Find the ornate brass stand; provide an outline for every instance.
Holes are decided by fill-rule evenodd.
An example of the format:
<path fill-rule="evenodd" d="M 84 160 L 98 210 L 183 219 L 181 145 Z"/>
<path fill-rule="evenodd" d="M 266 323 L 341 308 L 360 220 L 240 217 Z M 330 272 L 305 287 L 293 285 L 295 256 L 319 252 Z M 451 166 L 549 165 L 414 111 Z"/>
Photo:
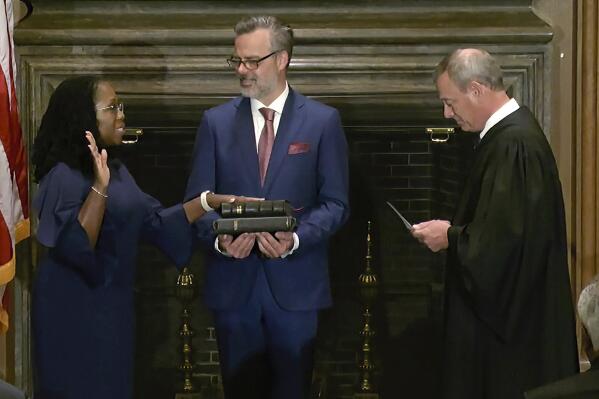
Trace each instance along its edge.
<path fill-rule="evenodd" d="M 177 278 L 176 296 L 181 302 L 183 308 L 181 317 L 182 323 L 179 334 L 182 340 L 182 362 L 178 368 L 183 372 L 184 380 L 182 386 L 182 392 L 175 393 L 175 399 L 200 399 L 201 395 L 193 385 L 192 376 L 194 367 L 192 361 L 192 338 L 194 334 L 191 324 L 191 316 L 190 305 L 197 295 L 197 291 L 194 285 L 193 276 L 189 271 L 186 266 Z"/>
<path fill-rule="evenodd" d="M 373 346 L 372 342 L 375 335 L 375 331 L 372 325 L 372 315 L 371 310 L 373 303 L 376 298 L 378 287 L 377 277 L 372 267 L 372 246 L 371 223 L 369 220 L 368 224 L 366 266 L 365 270 L 359 277 L 360 291 L 363 307 L 364 324 L 360 334 L 362 338 L 362 345 L 361 352 L 358 357 L 360 362 L 358 366 L 360 371 L 360 375 L 358 391 L 354 393 L 354 399 L 378 399 L 379 396 L 374 387 L 372 379 L 375 366 L 372 354 Z"/>

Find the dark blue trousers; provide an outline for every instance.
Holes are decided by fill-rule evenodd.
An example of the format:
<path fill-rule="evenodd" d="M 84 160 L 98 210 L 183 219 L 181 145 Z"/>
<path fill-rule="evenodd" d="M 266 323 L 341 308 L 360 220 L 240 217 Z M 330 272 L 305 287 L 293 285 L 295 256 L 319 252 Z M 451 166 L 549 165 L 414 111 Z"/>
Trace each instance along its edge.
<path fill-rule="evenodd" d="M 233 310 L 214 311 L 215 323 L 225 397 L 229 399 L 247 398 L 274 399 L 305 399 L 309 397 L 313 363 L 314 343 L 317 331 L 317 311 L 286 311 L 279 306 L 272 294 L 263 269 L 260 269 L 249 301 L 241 307 Z"/>

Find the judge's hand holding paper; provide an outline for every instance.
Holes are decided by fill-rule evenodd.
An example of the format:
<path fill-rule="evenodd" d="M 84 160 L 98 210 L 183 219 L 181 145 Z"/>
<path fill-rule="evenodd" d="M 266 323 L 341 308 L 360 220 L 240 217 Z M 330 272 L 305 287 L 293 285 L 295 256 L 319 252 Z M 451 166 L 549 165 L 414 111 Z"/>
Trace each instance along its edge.
<path fill-rule="evenodd" d="M 448 242 L 447 231 L 451 225 L 449 221 L 445 220 L 432 220 L 413 225 L 412 234 L 418 241 L 426 245 L 431 251 L 436 252 L 448 248 Z"/>
<path fill-rule="evenodd" d="M 450 222 L 445 220 L 432 220 L 412 225 L 391 203 L 387 201 L 387 204 L 401 220 L 410 233 L 420 242 L 426 245 L 432 252 L 437 252 L 448 247 L 447 231 L 450 226 Z"/>

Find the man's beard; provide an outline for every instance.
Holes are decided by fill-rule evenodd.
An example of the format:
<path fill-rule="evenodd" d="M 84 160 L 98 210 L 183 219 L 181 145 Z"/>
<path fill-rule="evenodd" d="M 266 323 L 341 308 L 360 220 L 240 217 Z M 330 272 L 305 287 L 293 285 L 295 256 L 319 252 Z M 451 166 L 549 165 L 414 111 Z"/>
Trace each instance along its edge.
<path fill-rule="evenodd" d="M 263 82 L 261 85 L 256 79 L 252 79 L 254 83 L 251 87 L 246 87 L 240 86 L 240 92 L 242 96 L 250 98 L 259 99 L 263 98 L 273 91 L 276 85 L 276 81 L 274 79 L 267 82 Z"/>
<path fill-rule="evenodd" d="M 240 90 L 241 95 L 244 97 L 252 98 L 256 98 L 257 97 L 256 94 L 258 91 L 258 89 L 256 87 L 248 88 L 241 87 Z"/>

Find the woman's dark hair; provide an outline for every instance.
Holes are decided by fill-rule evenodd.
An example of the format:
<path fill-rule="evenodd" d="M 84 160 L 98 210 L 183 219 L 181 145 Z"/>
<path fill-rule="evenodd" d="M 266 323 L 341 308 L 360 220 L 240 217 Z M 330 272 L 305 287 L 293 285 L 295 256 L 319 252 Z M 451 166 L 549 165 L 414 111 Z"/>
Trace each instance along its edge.
<path fill-rule="evenodd" d="M 93 166 L 85 134 L 86 129 L 92 133 L 100 149 L 101 145 L 97 123 L 95 104 L 96 89 L 101 80 L 92 76 L 80 76 L 64 80 L 56 89 L 52 95 L 33 144 L 32 155 L 33 175 L 37 183 L 59 162 L 63 162 L 73 168 L 80 170 L 85 176 L 93 176 Z"/>

